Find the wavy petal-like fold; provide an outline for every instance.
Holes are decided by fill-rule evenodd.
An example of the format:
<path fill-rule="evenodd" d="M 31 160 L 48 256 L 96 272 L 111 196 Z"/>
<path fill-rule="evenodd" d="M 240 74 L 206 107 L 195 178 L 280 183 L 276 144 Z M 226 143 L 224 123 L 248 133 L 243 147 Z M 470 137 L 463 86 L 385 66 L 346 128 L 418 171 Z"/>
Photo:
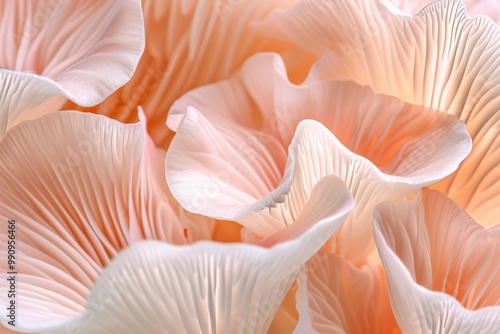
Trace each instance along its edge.
<path fill-rule="evenodd" d="M 467 15 L 471 17 L 481 15 L 487 16 L 494 20 L 498 24 L 500 24 L 500 4 L 499 2 L 484 0 L 463 0 L 466 10 Z M 436 1 L 437 0 L 386 0 L 390 2 L 387 3 L 388 6 L 393 5 L 403 13 L 416 15 L 428 5 Z"/>
<path fill-rule="evenodd" d="M 164 2 L 153 0 L 144 0 L 143 5 L 146 36 L 145 52 L 131 81 L 99 106 L 86 110 L 104 114 L 127 123 L 135 122 L 137 106 L 141 106 L 147 115 L 149 131 L 158 145 L 166 149 L 172 137 L 172 132 L 164 128 L 166 113 L 176 99 L 194 88 L 228 78 L 241 67 L 247 58 L 256 53 L 266 51 L 282 52 L 289 59 L 290 67 L 306 74 L 312 62 L 295 60 L 303 53 L 294 52 L 296 48 L 260 34 L 253 25 L 261 21 L 276 8 L 287 8 L 299 0 L 277 0 L 273 1 L 251 0 L 171 0 Z"/>
<path fill-rule="evenodd" d="M 130 333 L 158 332 L 167 330 L 174 333 L 262 333 L 266 331 L 282 300 L 303 264 L 320 249 L 349 213 L 353 205 L 352 197 L 343 182 L 332 176 L 333 188 L 327 183 L 319 191 L 320 198 L 332 204 L 315 211 L 314 223 L 299 235 L 269 248 L 240 244 L 223 244 L 211 242 L 201 242 L 188 246 L 175 246 L 171 244 L 151 241 L 135 244 L 119 254 L 103 272 L 93 287 L 82 315 L 63 321 L 41 325 L 24 321 L 19 327 L 29 331 L 62 333 L 76 329 L 86 333 L 107 333 L 111 332 Z"/>
<path fill-rule="evenodd" d="M 0 75 L 2 84 L 0 90 L 0 138 L 7 129 L 21 121 L 17 119 L 27 106 L 32 109 L 54 96 L 67 98 L 79 105 L 90 106 L 99 103 L 129 80 L 134 72 L 144 48 L 144 32 L 140 0 L 101 1 L 93 3 L 86 1 L 44 1 L 23 0 L 12 2 L 2 2 L 0 6 L 1 20 L 0 31 L 6 40 L 0 55 Z M 55 111 L 66 100 L 60 99 L 57 104 L 39 106 L 36 110 L 31 110 L 30 117 L 34 118 L 51 111 Z"/>
<path fill-rule="evenodd" d="M 328 79 L 351 80 L 363 85 L 368 85 L 377 93 L 395 96 L 409 103 L 426 107 L 457 116 L 465 122 L 473 140 L 474 148 L 471 153 L 454 174 L 433 187 L 444 192 L 461 205 L 482 225 L 491 226 L 500 214 L 500 93 L 500 27 L 488 18 L 483 16 L 472 18 L 467 17 L 463 3 L 458 0 L 442 0 L 429 5 L 415 16 L 395 14 L 379 0 L 328 0 L 322 1 L 304 0 L 291 8 L 271 13 L 261 27 L 263 32 L 321 54 L 325 53 L 314 67 L 308 80 Z"/>
<path fill-rule="evenodd" d="M 303 209 L 314 186 L 325 176 L 334 175 L 342 179 L 348 186 L 357 204 L 347 224 L 342 227 L 342 237 L 336 238 L 340 244 L 335 245 L 339 252 L 358 258 L 363 258 L 363 248 L 370 247 L 372 210 L 380 201 L 392 199 L 440 180 L 453 172 L 471 149 L 470 138 L 462 122 L 451 116 L 407 104 L 395 98 L 373 94 L 370 89 L 351 82 L 317 81 L 298 86 L 291 84 L 287 79 L 284 64 L 276 54 L 261 54 L 251 58 L 234 78 L 194 90 L 177 101 L 172 108 L 167 123 L 177 133 L 167 154 L 166 175 L 173 194 L 183 207 L 192 212 L 221 219 L 236 220 L 258 236 L 265 237 L 293 224 Z M 291 141 L 286 165 L 284 149 Z M 326 125 L 329 129 L 315 121 L 301 121 L 306 118 L 314 118 Z"/>
<path fill-rule="evenodd" d="M 17 278 L 16 292 L 18 326 L 44 326 L 82 313 L 91 287 L 103 268 L 123 248 L 141 239 L 158 239 L 177 244 L 187 243 L 183 229 L 168 201 L 163 165 L 165 152 L 156 148 L 146 133 L 144 119 L 142 123 L 126 125 L 102 116 L 71 111 L 62 111 L 20 124 L 11 129 L 0 144 L 0 180 L 0 218 L 3 222 L 0 242 L 6 246 L 8 237 L 6 222 L 15 219 L 16 264 Z M 2 309 L 9 301 L 7 297 L 7 281 L 2 279 L 0 284 Z M 3 278 L 8 271 L 6 260 L 0 266 Z M 0 255 L 7 260 L 7 246 L 0 249 Z"/>
<path fill-rule="evenodd" d="M 374 236 L 386 274 L 390 292 L 392 308 L 399 325 L 404 332 L 438 333 L 469 333 L 479 330 L 486 333 L 495 333 L 500 331 L 500 265 L 498 261 L 500 254 L 500 228 L 485 229 L 477 223 L 455 203 L 444 195 L 434 190 L 426 190 L 423 195 L 419 194 L 413 200 L 388 202 L 379 205 L 375 211 Z"/>

